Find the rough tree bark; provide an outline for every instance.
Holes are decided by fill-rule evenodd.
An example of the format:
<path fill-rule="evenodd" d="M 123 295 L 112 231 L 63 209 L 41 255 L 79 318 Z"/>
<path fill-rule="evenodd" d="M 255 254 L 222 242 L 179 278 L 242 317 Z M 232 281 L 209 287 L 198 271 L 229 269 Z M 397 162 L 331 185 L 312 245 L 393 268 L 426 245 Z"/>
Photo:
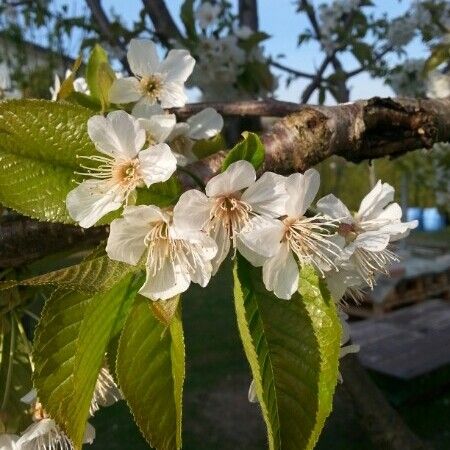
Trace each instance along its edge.
<path fill-rule="evenodd" d="M 261 135 L 266 151 L 266 157 L 263 169 L 281 173 L 302 172 L 333 155 L 339 155 L 350 161 L 356 162 L 385 156 L 396 157 L 419 148 L 431 148 L 435 142 L 450 141 L 450 98 L 444 99 L 428 100 L 401 98 L 375 98 L 334 106 L 298 106 L 299 110 L 278 121 L 271 130 Z M 204 160 L 193 163 L 186 168 L 205 182 L 216 174 L 225 156 L 223 151 Z M 272 102 L 263 104 L 269 110 L 273 105 L 274 111 L 280 112 L 282 105 Z M 235 112 L 243 111 L 243 104 L 237 104 Z M 192 187 L 192 182 L 186 178 L 186 188 Z M 214 104 L 218 111 L 222 110 L 220 104 Z M 250 103 L 250 109 L 256 109 L 255 103 Z M 290 110 L 293 104 L 287 103 L 286 108 Z M 223 109 L 232 109 L 230 104 Z"/>

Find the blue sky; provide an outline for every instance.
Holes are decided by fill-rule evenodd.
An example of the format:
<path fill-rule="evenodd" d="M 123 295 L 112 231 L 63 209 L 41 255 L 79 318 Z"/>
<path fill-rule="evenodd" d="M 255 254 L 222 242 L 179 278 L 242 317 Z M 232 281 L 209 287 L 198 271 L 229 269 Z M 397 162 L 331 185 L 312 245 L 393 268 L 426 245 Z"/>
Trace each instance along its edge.
<path fill-rule="evenodd" d="M 260 29 L 272 36 L 265 44 L 266 52 L 272 55 L 284 54 L 285 58 L 280 61 L 289 66 L 305 71 L 314 72 L 314 68 L 320 65 L 323 56 L 316 45 L 306 45 L 299 49 L 296 45 L 298 35 L 307 25 L 307 21 L 303 14 L 295 14 L 295 2 L 291 0 L 258 0 L 259 7 Z M 367 74 L 362 74 L 350 80 L 351 99 L 371 97 L 375 95 L 385 96 L 392 95 L 391 89 L 384 84 L 382 80 L 370 78 Z M 130 24 L 137 18 L 142 4 L 140 0 L 103 0 L 102 4 L 107 12 L 113 10 L 120 15 L 125 23 Z M 390 17 L 396 17 L 402 15 L 412 5 L 412 0 L 374 0 L 375 8 L 371 9 L 377 16 L 385 13 Z M 302 89 L 307 81 L 301 80 L 292 83 L 287 89 L 282 81 L 276 95 L 280 100 L 298 101 Z M 412 57 L 421 57 L 426 55 L 426 48 L 417 40 L 411 43 L 408 48 L 408 54 Z M 180 24 L 179 13 L 182 0 L 165 0 L 176 21 Z M 345 68 L 356 67 L 355 62 L 351 56 L 343 56 L 342 60 Z M 86 7 L 83 1 L 71 1 L 71 8 L 79 12 Z M 236 6 L 237 0 L 231 0 Z M 190 96 L 195 100 L 195 93 Z M 322 2 L 312 0 L 317 4 Z M 74 53 L 78 50 L 71 48 Z M 61 0 L 57 3 L 64 3 Z"/>

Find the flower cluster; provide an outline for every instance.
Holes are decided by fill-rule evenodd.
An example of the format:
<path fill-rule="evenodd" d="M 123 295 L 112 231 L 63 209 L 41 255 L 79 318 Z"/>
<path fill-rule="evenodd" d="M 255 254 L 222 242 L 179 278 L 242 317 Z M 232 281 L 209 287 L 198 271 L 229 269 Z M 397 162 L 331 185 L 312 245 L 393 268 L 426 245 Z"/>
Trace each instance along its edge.
<path fill-rule="evenodd" d="M 195 39 L 174 42 L 174 46 L 187 47 L 194 54 L 199 63 L 193 73 L 192 83 L 199 87 L 205 100 L 233 100 L 245 98 L 265 96 L 275 88 L 275 81 L 267 68 L 267 60 L 260 42 L 268 36 L 255 32 L 246 26 L 239 26 L 234 17 L 228 15 L 227 4 L 214 4 L 206 1 L 199 4 L 194 15 L 197 24 L 201 31 L 196 34 Z"/>
<path fill-rule="evenodd" d="M 223 127 L 223 119 L 213 109 L 207 108 L 183 123 L 177 123 L 175 116 L 162 108 L 183 105 L 185 100 L 184 83 L 194 67 L 194 59 L 184 50 L 171 50 L 164 60 L 159 61 L 154 44 L 148 41 L 132 40 L 127 58 L 135 76 L 116 80 L 111 88 L 110 96 L 113 103 L 135 102 L 131 115 L 121 110 L 111 112 L 106 116 L 92 116 L 88 122 L 88 132 L 99 154 L 83 158 L 79 175 L 85 178 L 67 196 L 67 209 L 72 218 L 84 227 L 94 226 L 105 215 L 123 207 L 122 216 L 112 221 L 106 251 L 111 259 L 145 267 L 147 276 L 139 293 L 153 300 L 165 300 L 187 290 L 191 281 L 205 287 L 230 252 L 238 252 L 255 266 L 262 267 L 264 285 L 279 298 L 289 299 L 298 288 L 300 268 L 306 264 L 312 265 L 327 281 L 332 294 L 338 301 L 348 289 L 358 289 L 364 286 L 372 287 L 378 274 L 387 272 L 388 265 L 397 259 L 389 245 L 416 226 L 416 222 L 402 223 L 400 205 L 393 203 L 394 191 L 391 186 L 379 182 L 363 200 L 359 210 L 354 216 L 334 195 L 324 196 L 313 209 L 313 201 L 319 189 L 320 177 L 315 169 L 286 176 L 266 172 L 258 179 L 253 164 L 244 160 L 234 162 L 208 182 L 204 191 L 190 190 L 182 194 L 173 208 L 164 208 L 139 202 L 138 190 L 167 180 L 173 175 L 177 166 L 193 160 L 193 141 L 214 137 Z M 203 22 L 209 13 L 212 17 L 215 10 L 207 10 Z"/>

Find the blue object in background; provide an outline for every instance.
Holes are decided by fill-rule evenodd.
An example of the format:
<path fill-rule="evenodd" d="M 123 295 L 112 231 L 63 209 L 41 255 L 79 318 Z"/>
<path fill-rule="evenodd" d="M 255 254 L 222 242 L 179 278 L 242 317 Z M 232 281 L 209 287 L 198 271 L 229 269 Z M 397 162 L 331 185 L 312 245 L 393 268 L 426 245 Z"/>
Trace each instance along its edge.
<path fill-rule="evenodd" d="M 438 209 L 435 207 L 430 208 L 425 208 L 423 211 L 423 231 L 438 231 L 444 228 L 445 222 L 443 215 L 439 213 Z"/>
<path fill-rule="evenodd" d="M 406 221 L 418 220 L 418 225 L 416 229 L 417 230 L 423 230 L 423 209 L 419 207 L 408 207 L 406 213 Z"/>

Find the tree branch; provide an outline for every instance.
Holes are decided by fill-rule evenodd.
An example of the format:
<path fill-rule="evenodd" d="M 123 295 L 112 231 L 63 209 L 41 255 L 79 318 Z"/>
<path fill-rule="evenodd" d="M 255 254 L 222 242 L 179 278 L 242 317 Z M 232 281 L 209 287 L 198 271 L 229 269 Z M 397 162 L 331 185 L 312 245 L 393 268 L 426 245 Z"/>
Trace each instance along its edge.
<path fill-rule="evenodd" d="M 171 109 L 170 112 L 175 113 L 179 119 L 185 119 L 199 112 L 205 108 L 210 107 L 214 108 L 221 114 L 225 116 L 242 116 L 275 117 L 283 117 L 290 113 L 298 111 L 302 106 L 296 103 L 273 100 L 269 99 L 264 101 L 253 100 L 230 102 L 204 102 L 188 104 L 184 107 Z"/>
<path fill-rule="evenodd" d="M 240 26 L 247 26 L 253 30 L 253 31 L 257 31 L 259 27 L 258 24 L 258 17 L 257 0 L 239 0 L 239 20 Z"/>
<path fill-rule="evenodd" d="M 143 5 L 153 24 L 155 29 L 155 34 L 164 45 L 169 48 L 171 48 L 170 39 L 181 40 L 183 37 L 172 17 L 164 1 L 165 0 L 142 0 Z"/>
<path fill-rule="evenodd" d="M 224 115 L 287 115 L 270 130 L 260 136 L 267 152 L 262 171 L 272 171 L 284 174 L 307 169 L 333 155 L 338 155 L 355 162 L 386 156 L 394 157 L 419 148 L 431 148 L 435 142 L 450 141 L 450 98 L 429 100 L 401 98 L 376 98 L 333 106 L 296 105 L 292 103 L 272 101 L 258 102 L 254 101 L 230 103 L 202 103 L 190 105 L 173 111 L 183 118 L 193 114 L 207 106 L 213 106 Z M 19 265 L 53 252 L 78 245 L 83 241 L 94 244 L 106 236 L 106 226 L 85 230 L 72 226 L 33 221 L 26 218 L 23 225 L 13 222 L 0 224 L 0 267 Z M 185 168 L 205 183 L 219 171 L 227 151 L 222 151 L 189 165 Z M 179 176 L 185 190 L 198 187 L 194 180 L 185 172 L 178 172 Z"/>
<path fill-rule="evenodd" d="M 399 98 L 376 98 L 332 106 L 299 106 L 299 110 L 278 121 L 271 130 L 261 135 L 266 151 L 266 156 L 263 171 L 272 171 L 280 173 L 302 172 L 333 155 L 339 155 L 350 161 L 356 162 L 387 156 L 396 157 L 419 148 L 431 148 L 435 142 L 450 141 L 450 98 L 430 100 Z M 190 165 L 186 168 L 200 177 L 205 182 L 216 174 L 226 153 L 219 153 Z M 186 188 L 194 186 L 188 180 L 182 179 L 187 183 Z"/>
<path fill-rule="evenodd" d="M 336 56 L 337 52 L 342 49 L 339 47 L 335 47 L 331 53 L 327 55 L 318 70 L 314 79 L 305 89 L 302 95 L 302 103 L 307 103 L 309 100 L 312 94 L 321 84 L 324 72 L 330 63 L 332 63 L 335 71 L 345 73 L 342 69 L 342 65 Z M 318 41 L 322 42 L 323 37 L 320 28 L 315 12 L 314 7 L 310 4 L 308 0 L 301 0 L 301 4 L 306 13 Z M 341 79 L 338 88 L 339 94 L 335 97 L 337 97 L 338 102 L 344 102 L 349 100 L 349 92 L 346 86 L 346 76 Z M 347 16 L 343 25 L 343 29 L 347 30 L 353 19 L 353 12 Z"/>
<path fill-rule="evenodd" d="M 80 227 L 56 223 L 39 222 L 39 221 L 26 218 L 22 218 L 6 222 L 0 223 L 0 267 L 14 267 L 22 265 L 56 252 L 75 248 L 92 246 L 97 244 L 108 236 L 106 227 L 96 227 L 84 230 Z"/>
<path fill-rule="evenodd" d="M 301 77 L 305 78 L 314 79 L 315 75 L 300 71 L 284 65 L 278 62 L 274 61 L 270 61 L 269 64 L 274 67 L 279 69 L 285 72 L 300 78 Z"/>
<path fill-rule="evenodd" d="M 87 4 L 91 12 L 92 17 L 97 25 L 100 32 L 101 36 L 108 41 L 110 45 L 114 47 L 119 47 L 124 53 L 126 50 L 126 44 L 120 38 L 116 33 L 114 33 L 109 20 L 101 5 L 100 0 L 86 0 L 86 4 Z M 119 60 L 122 65 L 127 72 L 131 73 L 130 70 L 127 58 L 125 56 Z"/>

